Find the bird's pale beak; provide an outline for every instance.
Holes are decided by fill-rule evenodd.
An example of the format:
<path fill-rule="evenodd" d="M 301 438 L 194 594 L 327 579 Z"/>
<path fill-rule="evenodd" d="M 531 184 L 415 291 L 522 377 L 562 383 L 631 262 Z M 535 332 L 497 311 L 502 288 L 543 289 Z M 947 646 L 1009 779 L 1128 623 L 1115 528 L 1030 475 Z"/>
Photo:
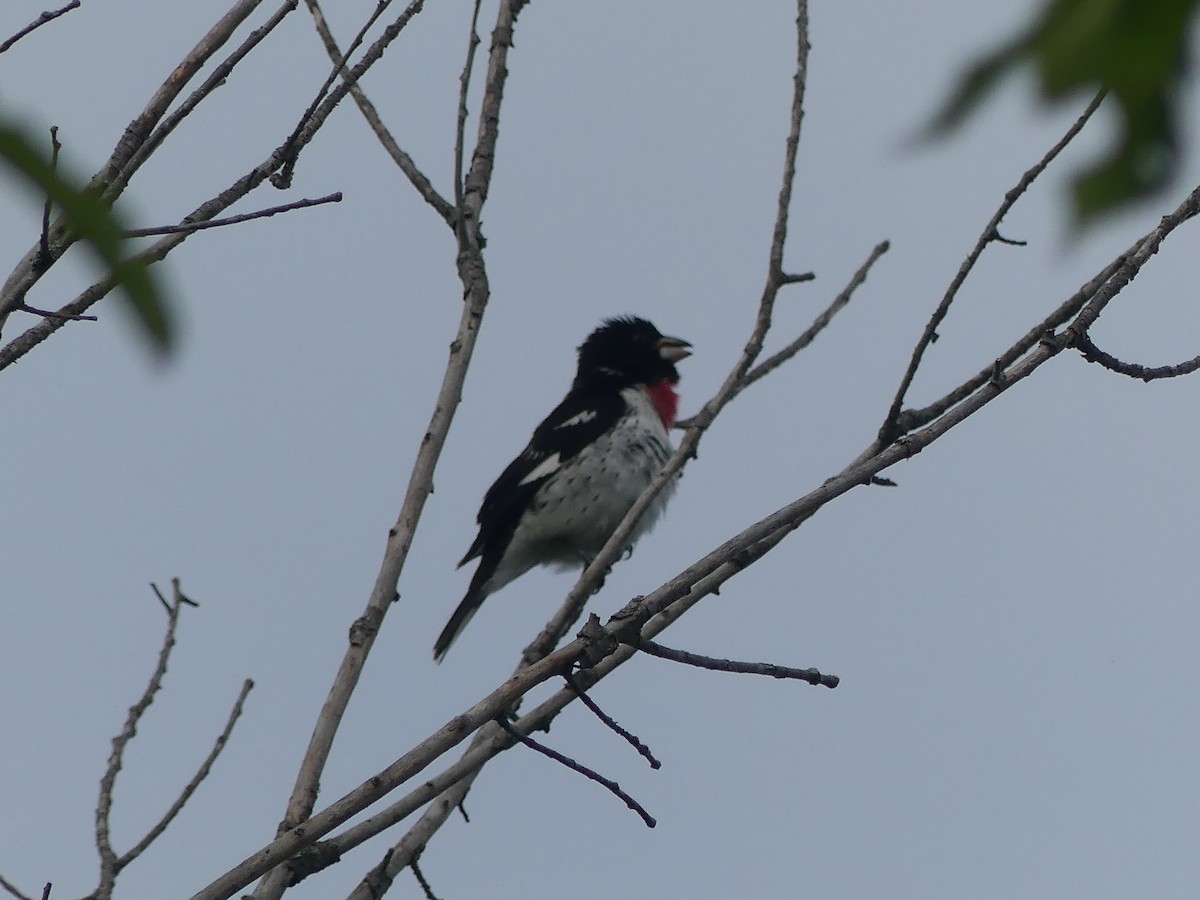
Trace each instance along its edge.
<path fill-rule="evenodd" d="M 667 361 L 673 363 L 677 362 L 691 355 L 691 343 L 676 337 L 664 336 L 658 340 L 657 344 L 661 357 Z"/>

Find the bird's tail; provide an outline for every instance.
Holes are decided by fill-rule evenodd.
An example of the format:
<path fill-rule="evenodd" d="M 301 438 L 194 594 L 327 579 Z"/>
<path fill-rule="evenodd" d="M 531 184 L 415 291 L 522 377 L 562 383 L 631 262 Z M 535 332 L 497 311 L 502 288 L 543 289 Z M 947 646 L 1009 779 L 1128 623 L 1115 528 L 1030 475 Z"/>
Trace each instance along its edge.
<path fill-rule="evenodd" d="M 435 642 L 433 654 L 434 660 L 440 663 L 447 651 L 481 606 L 486 595 L 472 584 L 471 588 L 455 610 L 448 622 Z"/>

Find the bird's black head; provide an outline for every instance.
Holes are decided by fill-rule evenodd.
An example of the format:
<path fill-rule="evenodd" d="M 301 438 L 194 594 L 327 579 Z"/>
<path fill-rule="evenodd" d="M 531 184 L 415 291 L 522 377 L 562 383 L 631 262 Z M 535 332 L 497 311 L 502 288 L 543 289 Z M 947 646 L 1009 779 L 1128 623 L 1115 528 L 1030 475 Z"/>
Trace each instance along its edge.
<path fill-rule="evenodd" d="M 674 364 L 690 354 L 690 344 L 682 339 L 662 335 L 653 324 L 642 318 L 628 316 L 609 319 L 593 332 L 578 349 L 579 359 L 574 388 L 606 386 L 624 387 L 636 384 L 677 383 L 679 376 Z"/>

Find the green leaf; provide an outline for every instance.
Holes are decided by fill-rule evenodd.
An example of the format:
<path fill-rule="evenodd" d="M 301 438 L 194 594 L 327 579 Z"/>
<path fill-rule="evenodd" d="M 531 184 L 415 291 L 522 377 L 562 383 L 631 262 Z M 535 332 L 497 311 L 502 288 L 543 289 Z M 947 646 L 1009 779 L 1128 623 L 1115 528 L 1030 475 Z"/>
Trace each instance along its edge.
<path fill-rule="evenodd" d="M 6 122 L 0 120 L 0 158 L 36 192 L 47 197 L 62 211 L 68 228 L 91 247 L 113 278 L 155 350 L 165 353 L 171 349 L 173 337 L 171 318 L 163 295 L 145 263 L 129 259 L 124 252 L 123 228 L 116 213 L 91 190 L 76 186 L 73 180 L 63 176 L 36 148 L 34 144 L 21 130 Z"/>
<path fill-rule="evenodd" d="M 1009 72 L 1023 65 L 1033 68 L 1044 101 L 1056 103 L 1106 88 L 1120 115 L 1120 128 L 1112 144 L 1099 162 L 1078 175 L 1073 184 L 1073 202 L 1077 225 L 1086 225 L 1111 212 L 1156 193 L 1168 183 L 1179 168 L 1177 93 L 1188 68 L 1190 32 L 1200 0 L 1047 0 L 1036 21 L 1018 37 L 985 55 L 966 73 L 930 125 L 930 132 L 943 133 L 959 124 Z"/>

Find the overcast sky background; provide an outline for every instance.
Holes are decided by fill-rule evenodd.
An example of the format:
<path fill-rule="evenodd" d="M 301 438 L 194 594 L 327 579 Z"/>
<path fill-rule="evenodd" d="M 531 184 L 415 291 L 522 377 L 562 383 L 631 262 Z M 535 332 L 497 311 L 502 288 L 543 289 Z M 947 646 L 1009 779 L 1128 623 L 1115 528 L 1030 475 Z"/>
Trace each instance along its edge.
<path fill-rule="evenodd" d="M 617 780 L 660 821 L 652 832 L 605 791 L 541 757 L 515 749 L 487 768 L 467 800 L 472 822 L 449 821 L 421 860 L 438 896 L 909 898 L 1194 898 L 1200 883 L 1200 803 L 1195 516 L 1196 380 L 1134 383 L 1064 353 L 917 458 L 891 471 L 897 489 L 856 489 L 664 634 L 663 642 L 701 653 L 821 668 L 844 679 L 837 691 L 635 660 L 593 694 L 665 762 L 657 773 L 579 707 L 557 720 L 548 742 Z M 111 299 L 1 375 L 6 477 L 0 528 L 3 626 L 0 630 L 0 873 L 36 897 L 47 879 L 62 900 L 95 887 L 92 812 L 110 741 L 152 670 L 166 618 L 146 583 L 178 577 L 201 608 L 185 610 L 168 680 L 127 753 L 112 820 L 118 852 L 140 839 L 207 752 L 245 676 L 257 684 L 225 756 L 175 825 L 118 883 L 125 900 L 186 897 L 272 838 L 319 706 L 373 582 L 460 314 L 452 236 L 395 169 L 348 102 L 302 156 L 291 192 L 262 188 L 235 212 L 343 190 L 345 202 L 194 236 L 161 267 L 182 321 L 179 353 L 157 366 Z M 486 228 L 492 296 L 476 358 L 414 550 L 323 780 L 322 806 L 371 775 L 502 680 L 573 579 L 536 572 L 491 599 L 440 667 L 429 649 L 470 578 L 453 567 L 472 538 L 480 496 L 570 384 L 576 344 L 605 316 L 637 312 L 696 346 L 681 368 L 684 415 L 713 393 L 744 344 L 764 278 L 794 70 L 793 3 L 538 2 L 519 19 Z M 810 350 L 736 401 L 706 438 L 663 522 L 612 575 L 590 607 L 604 616 L 838 470 L 872 439 L 926 318 L 1002 196 L 1083 109 L 1042 110 L 1027 80 L 1013 79 L 960 134 L 926 147 L 908 144 L 970 58 L 1020 27 L 1035 3 L 813 3 L 807 104 L 786 268 L 818 276 L 783 293 L 769 350 L 799 334 L 882 238 L 893 244 L 855 300 Z M 40 129 L 57 124 L 65 162 L 91 173 L 164 77 L 224 9 L 224 3 L 86 2 L 0 57 L 0 104 Z M 960 296 L 909 397 L 922 404 L 977 371 L 1172 208 L 1200 178 L 1195 161 L 1164 200 L 1073 239 L 1064 222 L 1066 179 L 1096 154 L 1113 123 L 1101 116 L 1003 223 L 1027 248 L 992 246 Z M 289 133 L 329 68 L 304 11 L 295 12 L 137 175 L 124 206 L 139 226 L 170 224 L 258 163 Z M 432 0 L 363 83 L 401 143 L 450 196 L 453 124 L 470 4 Z M 1111 353 L 1153 366 L 1197 354 L 1196 225 L 1179 230 L 1092 332 Z M 391 831 L 287 895 L 298 899 L 343 897 L 401 832 Z M 40 204 L 4 180 L 0 233 L 6 272 L 37 238 Z M 54 309 L 96 275 L 84 257 L 53 269 L 28 300 Z M 344 43 L 375 5 L 356 0 L 326 10 Z M 0 36 L 33 20 L 44 4 L 12 0 L 0 7 Z M 421 896 L 407 872 L 391 895 Z M 36 321 L 14 314 L 5 342 Z"/>

